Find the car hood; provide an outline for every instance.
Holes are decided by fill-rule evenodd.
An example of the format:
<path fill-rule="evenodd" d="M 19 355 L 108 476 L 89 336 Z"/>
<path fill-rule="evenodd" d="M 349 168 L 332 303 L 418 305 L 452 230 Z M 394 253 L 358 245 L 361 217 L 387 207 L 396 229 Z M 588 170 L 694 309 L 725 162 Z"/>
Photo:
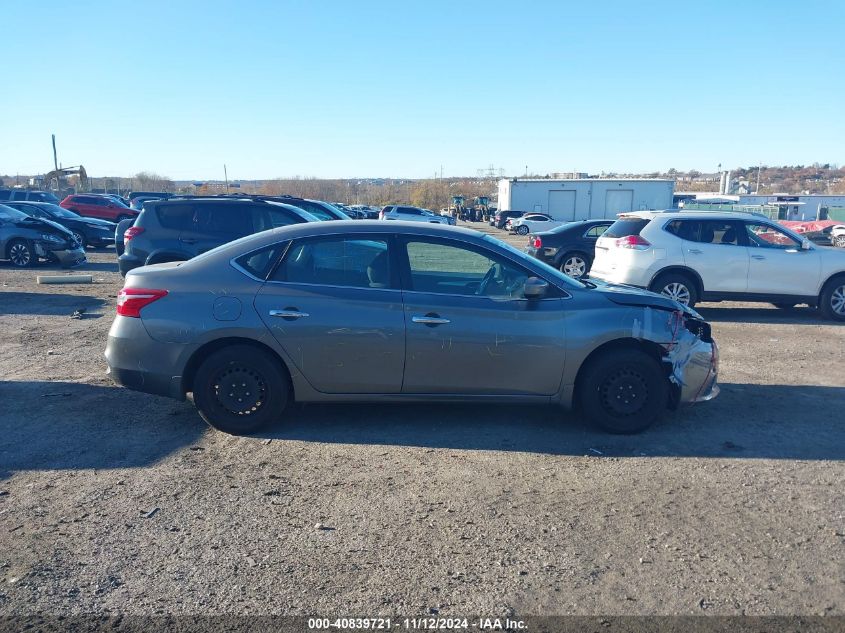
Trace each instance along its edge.
<path fill-rule="evenodd" d="M 48 228 L 53 230 L 50 232 L 56 232 L 65 237 L 72 237 L 72 234 L 69 230 L 57 223 L 52 221 L 39 218 L 30 217 L 30 218 L 16 222 L 16 226 L 23 228 L 28 228 L 41 230 L 48 229 Z"/>
<path fill-rule="evenodd" d="M 645 306 L 670 311 L 681 311 L 690 317 L 704 320 L 696 311 L 675 301 L 661 294 L 628 286 L 607 283 L 599 280 L 589 279 L 589 282 L 597 286 L 592 291 L 600 293 L 611 301 L 620 305 Z"/>

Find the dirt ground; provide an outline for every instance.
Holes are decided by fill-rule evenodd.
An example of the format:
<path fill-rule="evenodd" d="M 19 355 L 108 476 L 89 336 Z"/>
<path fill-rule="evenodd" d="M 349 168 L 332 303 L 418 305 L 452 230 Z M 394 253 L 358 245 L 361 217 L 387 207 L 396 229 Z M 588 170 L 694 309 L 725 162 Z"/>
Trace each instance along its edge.
<path fill-rule="evenodd" d="M 597 433 L 576 416 L 541 407 L 349 405 L 295 407 L 286 423 L 256 437 L 236 438 L 208 429 L 190 405 L 116 388 L 106 376 L 103 351 L 120 283 L 113 251 L 94 251 L 86 268 L 95 275 L 94 285 L 38 286 L 34 277 L 50 267 L 20 272 L 0 262 L 0 614 L 305 614 L 326 615 L 747 614 L 842 614 L 845 609 L 845 416 L 845 327 L 822 321 L 809 308 L 787 313 L 763 304 L 703 304 L 700 311 L 711 322 L 721 349 L 721 394 L 715 401 L 676 412 L 642 436 L 618 437 Z"/>

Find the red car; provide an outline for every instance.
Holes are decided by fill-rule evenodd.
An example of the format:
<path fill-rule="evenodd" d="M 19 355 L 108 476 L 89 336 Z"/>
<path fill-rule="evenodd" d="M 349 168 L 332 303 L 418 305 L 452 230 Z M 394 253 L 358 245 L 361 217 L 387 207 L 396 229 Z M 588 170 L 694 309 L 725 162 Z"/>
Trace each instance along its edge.
<path fill-rule="evenodd" d="M 107 196 L 92 194 L 70 194 L 59 203 L 61 207 L 73 211 L 82 216 L 87 217 L 99 218 L 116 222 L 126 219 L 138 217 L 139 211 L 130 208 Z"/>

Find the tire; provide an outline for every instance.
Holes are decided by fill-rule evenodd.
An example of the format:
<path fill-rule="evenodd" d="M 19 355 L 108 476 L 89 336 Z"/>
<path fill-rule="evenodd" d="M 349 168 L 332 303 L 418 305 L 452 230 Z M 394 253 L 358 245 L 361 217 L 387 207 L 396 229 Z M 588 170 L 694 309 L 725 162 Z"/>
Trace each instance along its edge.
<path fill-rule="evenodd" d="M 845 248 L 845 235 L 838 235 L 833 238 L 832 242 L 835 247 L 841 248 Z"/>
<path fill-rule="evenodd" d="M 72 230 L 73 236 L 84 249 L 88 244 L 86 237 L 81 231 L 76 230 Z"/>
<path fill-rule="evenodd" d="M 524 225 L 519 225 L 521 226 L 518 226 L 515 232 L 519 235 L 523 235 L 523 236 L 528 234 L 530 230 L 528 226 Z"/>
<path fill-rule="evenodd" d="M 614 434 L 629 434 L 641 432 L 659 420 L 669 403 L 669 382 L 658 361 L 644 352 L 636 349 L 615 349 L 608 350 L 589 360 L 578 379 L 578 397 L 583 413 L 599 428 Z"/>
<path fill-rule="evenodd" d="M 13 266 L 17 268 L 29 268 L 34 266 L 38 260 L 32 244 L 29 240 L 19 239 L 15 239 L 8 245 L 6 255 Z"/>
<path fill-rule="evenodd" d="M 236 435 L 255 432 L 279 420 L 290 399 L 290 380 L 280 361 L 264 350 L 250 345 L 234 344 L 214 352 L 203 361 L 196 372 L 193 382 L 194 403 L 203 419 L 211 426 L 221 431 Z"/>
<path fill-rule="evenodd" d="M 690 277 L 681 273 L 674 273 L 670 272 L 658 276 L 652 284 L 650 288 L 651 291 L 667 296 L 691 308 L 698 302 L 698 292 L 696 286 L 692 281 Z"/>
<path fill-rule="evenodd" d="M 845 276 L 838 276 L 828 281 L 823 288 L 819 298 L 819 309 L 823 317 L 830 320 L 841 321 L 845 321 Z"/>
<path fill-rule="evenodd" d="M 571 252 L 566 254 L 561 258 L 559 268 L 561 272 L 575 279 L 579 279 L 586 275 L 590 267 L 590 258 L 583 253 L 577 252 Z"/>

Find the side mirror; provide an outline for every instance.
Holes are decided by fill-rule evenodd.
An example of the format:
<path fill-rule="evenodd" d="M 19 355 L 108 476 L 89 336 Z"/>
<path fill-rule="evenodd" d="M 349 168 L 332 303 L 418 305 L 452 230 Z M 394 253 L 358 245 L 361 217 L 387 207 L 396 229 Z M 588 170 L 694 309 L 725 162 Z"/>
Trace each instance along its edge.
<path fill-rule="evenodd" d="M 537 277 L 531 276 L 525 282 L 523 290 L 524 297 L 527 299 L 537 299 L 542 298 L 546 294 L 549 285 L 548 282 Z"/>
<path fill-rule="evenodd" d="M 810 240 L 808 238 L 804 238 L 802 239 L 801 248 L 803 250 L 810 250 L 811 244 Z"/>

